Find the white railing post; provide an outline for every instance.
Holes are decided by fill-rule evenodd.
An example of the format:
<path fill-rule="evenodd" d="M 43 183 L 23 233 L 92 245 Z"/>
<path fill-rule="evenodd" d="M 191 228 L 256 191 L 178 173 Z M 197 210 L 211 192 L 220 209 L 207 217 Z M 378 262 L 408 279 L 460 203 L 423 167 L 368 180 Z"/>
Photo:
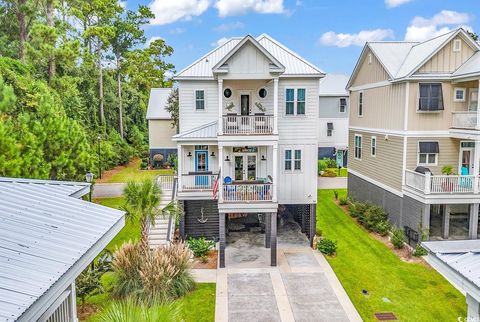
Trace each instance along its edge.
<path fill-rule="evenodd" d="M 223 81 L 222 79 L 218 79 L 218 110 L 219 108 L 218 115 L 218 135 L 223 135 L 223 124 L 222 120 L 223 108 Z"/>
<path fill-rule="evenodd" d="M 273 171 L 272 175 L 273 181 L 272 190 L 272 198 L 273 202 L 277 202 L 277 195 L 278 169 L 278 157 L 279 159 L 278 152 L 278 144 L 276 141 L 272 147 L 273 148 L 272 159 L 272 171 Z"/>
<path fill-rule="evenodd" d="M 177 167 L 178 185 L 178 191 L 182 191 L 182 179 L 183 161 L 182 155 L 183 151 L 182 146 L 179 144 L 177 144 Z"/>
<path fill-rule="evenodd" d="M 478 84 L 477 101 L 476 119 L 476 124 L 475 128 L 478 130 L 480 130 L 480 80 L 478 80 Z M 478 173 L 475 174 L 478 175 Z"/>
<path fill-rule="evenodd" d="M 223 146 L 220 146 L 219 144 L 218 148 L 219 172 L 220 174 L 218 180 L 219 180 L 218 185 L 218 201 L 219 203 L 223 203 L 224 198 L 223 189 L 223 177 L 227 174 L 222 171 L 224 171 L 223 162 L 224 162 L 223 155 Z"/>
<path fill-rule="evenodd" d="M 274 117 L 273 134 L 278 134 L 278 86 L 279 82 L 278 78 L 274 78 L 274 88 L 273 107 Z"/>
<path fill-rule="evenodd" d="M 431 173 L 427 172 L 425 174 L 425 186 L 424 188 L 425 194 L 430 194 L 431 190 Z"/>
<path fill-rule="evenodd" d="M 479 192 L 479 177 L 480 176 L 476 175 L 474 177 L 474 183 L 473 190 L 474 194 L 478 194 Z"/>

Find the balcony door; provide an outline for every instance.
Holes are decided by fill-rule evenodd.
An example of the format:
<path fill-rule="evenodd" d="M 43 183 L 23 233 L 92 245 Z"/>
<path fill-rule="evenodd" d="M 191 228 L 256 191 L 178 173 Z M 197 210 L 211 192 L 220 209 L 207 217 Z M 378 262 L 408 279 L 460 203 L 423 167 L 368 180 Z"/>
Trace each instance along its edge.
<path fill-rule="evenodd" d="M 240 97 L 240 103 L 241 111 L 240 111 L 242 116 L 246 116 L 250 115 L 250 95 L 248 94 L 241 94 Z"/>
<path fill-rule="evenodd" d="M 204 173 L 208 171 L 208 150 L 196 150 L 195 153 L 195 171 L 197 174 L 202 172 Z M 199 187 L 202 186 L 208 186 L 208 180 L 209 176 L 207 175 L 196 175 L 195 178 L 195 186 Z"/>
<path fill-rule="evenodd" d="M 256 180 L 257 176 L 257 154 L 239 154 L 234 156 L 235 167 L 234 180 L 239 181 L 249 181 Z"/>
<path fill-rule="evenodd" d="M 461 162 L 459 172 L 460 175 L 473 175 L 474 173 L 474 152 L 475 148 L 474 147 L 475 143 L 473 142 L 467 141 L 469 142 L 461 142 L 460 155 L 460 160 Z"/>

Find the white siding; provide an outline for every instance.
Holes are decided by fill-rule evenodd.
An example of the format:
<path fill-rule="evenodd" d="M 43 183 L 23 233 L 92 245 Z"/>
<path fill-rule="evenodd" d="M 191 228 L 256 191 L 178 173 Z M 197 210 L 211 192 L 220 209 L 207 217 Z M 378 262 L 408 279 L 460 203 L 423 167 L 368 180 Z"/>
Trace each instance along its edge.
<path fill-rule="evenodd" d="M 251 43 L 247 43 L 235 53 L 227 62 L 229 69 L 229 73 L 223 77 L 225 78 L 236 79 L 255 79 L 262 78 L 260 79 L 270 78 L 271 76 L 269 72 L 270 66 L 270 62 L 266 56 Z"/>
<path fill-rule="evenodd" d="M 332 119 L 324 118 L 319 119 L 318 132 L 318 147 L 348 147 L 348 119 L 342 118 L 330 118 Z M 327 137 L 327 123 L 333 123 L 334 130 L 331 137 Z"/>
<path fill-rule="evenodd" d="M 278 166 L 279 164 L 278 187 L 278 202 L 281 204 L 304 204 L 316 202 L 317 190 L 317 176 L 316 172 L 317 166 L 317 144 L 300 144 L 281 144 L 278 149 L 279 153 Z M 285 159 L 284 157 L 286 148 L 291 150 L 300 149 L 302 150 L 302 167 L 301 171 L 285 171 Z"/>
<path fill-rule="evenodd" d="M 179 104 L 180 126 L 180 133 L 187 130 L 200 126 L 213 121 L 218 120 L 218 106 L 217 81 L 179 81 Z M 205 90 L 205 110 L 195 110 L 195 90 Z"/>

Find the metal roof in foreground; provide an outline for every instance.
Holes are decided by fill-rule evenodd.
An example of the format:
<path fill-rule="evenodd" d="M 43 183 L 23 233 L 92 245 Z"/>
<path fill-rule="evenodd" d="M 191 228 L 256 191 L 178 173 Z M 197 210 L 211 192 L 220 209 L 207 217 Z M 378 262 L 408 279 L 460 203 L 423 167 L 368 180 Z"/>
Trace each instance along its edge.
<path fill-rule="evenodd" d="M 124 212 L 92 203 L 77 198 L 87 193 L 90 185 L 83 183 L 4 178 L 0 178 L 0 321 L 36 321 L 42 314 L 108 243 L 124 225 Z"/>

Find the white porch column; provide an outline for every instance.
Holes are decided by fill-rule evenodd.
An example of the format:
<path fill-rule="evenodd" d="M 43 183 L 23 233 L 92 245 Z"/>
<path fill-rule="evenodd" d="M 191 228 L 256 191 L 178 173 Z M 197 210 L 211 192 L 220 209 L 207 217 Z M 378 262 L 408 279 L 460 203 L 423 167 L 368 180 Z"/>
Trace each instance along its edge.
<path fill-rule="evenodd" d="M 272 169 L 273 184 L 272 189 L 273 187 L 272 200 L 273 202 L 277 202 L 277 198 L 278 174 L 278 161 L 279 157 L 278 152 L 278 144 L 279 143 L 275 142 L 272 147 L 273 148 Z"/>
<path fill-rule="evenodd" d="M 181 145 L 179 144 L 177 144 L 177 167 L 178 187 L 178 191 L 182 191 L 182 174 L 184 166 L 183 165 L 183 150 Z"/>
<path fill-rule="evenodd" d="M 480 130 L 480 78 L 478 81 L 479 85 L 478 83 L 477 105 L 477 109 L 476 128 L 478 130 Z"/>
<path fill-rule="evenodd" d="M 468 308 L 467 309 L 467 320 L 470 321 L 480 321 L 480 302 L 478 301 L 473 297 L 469 294 L 467 292 L 466 296 L 466 300 Z"/>
<path fill-rule="evenodd" d="M 273 134 L 278 134 L 278 85 L 279 81 L 278 78 L 274 78 L 274 92 L 273 103 L 274 121 L 274 125 Z"/>
<path fill-rule="evenodd" d="M 75 282 L 73 282 L 70 286 L 70 302 L 69 304 L 71 308 L 70 317 L 70 318 L 72 322 L 76 322 L 78 321 L 77 314 L 76 295 L 76 289 Z"/>
<path fill-rule="evenodd" d="M 479 193 L 479 185 L 480 165 L 480 140 L 476 140 L 475 143 L 474 155 L 473 174 L 475 175 L 474 180 L 474 192 L 475 194 Z"/>
<path fill-rule="evenodd" d="M 218 115 L 218 134 L 221 135 L 223 134 L 222 113 L 223 115 L 223 79 L 218 79 L 218 110 L 219 108 Z"/>
<path fill-rule="evenodd" d="M 478 227 L 479 208 L 479 204 L 477 203 L 473 203 L 475 204 L 470 204 L 470 213 L 469 232 L 469 238 L 472 239 L 477 239 Z"/>
<path fill-rule="evenodd" d="M 223 146 L 220 146 L 219 144 L 218 149 L 219 169 L 220 175 L 218 187 L 218 202 L 221 203 L 223 202 L 223 179 L 225 175 L 225 170 L 223 166 L 224 165 L 223 150 Z"/>
<path fill-rule="evenodd" d="M 447 203 L 445 206 L 442 225 L 443 227 L 443 231 L 442 236 L 444 239 L 448 239 L 449 235 L 450 216 L 450 207 Z"/>

